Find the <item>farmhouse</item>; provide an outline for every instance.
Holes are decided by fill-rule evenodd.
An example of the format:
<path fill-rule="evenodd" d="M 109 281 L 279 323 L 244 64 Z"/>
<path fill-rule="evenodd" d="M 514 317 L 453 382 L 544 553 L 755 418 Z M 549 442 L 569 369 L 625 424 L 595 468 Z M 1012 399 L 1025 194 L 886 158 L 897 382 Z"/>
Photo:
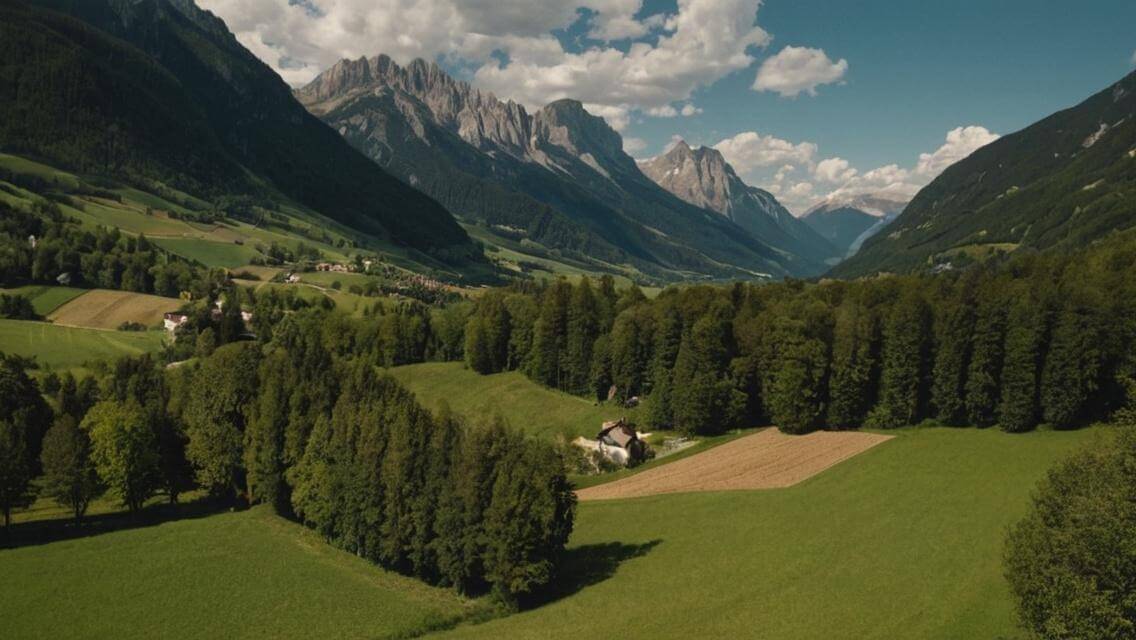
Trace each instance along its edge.
<path fill-rule="evenodd" d="M 188 320 L 188 316 L 184 314 L 172 313 L 166 313 L 163 318 L 163 322 L 165 330 L 172 333 L 179 327 L 183 325 Z"/>
<path fill-rule="evenodd" d="M 602 423 L 603 427 L 594 440 L 588 440 L 584 438 L 577 438 L 575 444 L 586 450 L 597 451 L 616 463 L 631 466 L 641 462 L 651 457 L 650 448 L 639 436 L 633 426 L 624 419 Z"/>

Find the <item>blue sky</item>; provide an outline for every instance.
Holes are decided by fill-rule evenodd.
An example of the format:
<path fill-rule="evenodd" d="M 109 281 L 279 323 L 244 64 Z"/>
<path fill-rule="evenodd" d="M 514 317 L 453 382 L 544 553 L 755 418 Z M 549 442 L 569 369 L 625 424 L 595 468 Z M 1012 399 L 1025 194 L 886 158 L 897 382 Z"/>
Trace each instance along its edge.
<path fill-rule="evenodd" d="M 1073 5 L 1042 0 L 957 0 L 937 2 L 774 0 L 587 0 L 544 2 L 528 0 L 251 0 L 197 0 L 226 20 L 239 39 L 295 86 L 303 84 L 341 58 L 385 53 L 404 63 L 418 56 L 432 60 L 479 86 L 535 109 L 559 97 L 577 98 L 623 133 L 629 154 L 645 158 L 663 151 L 675 136 L 719 148 L 747 181 L 770 190 L 797 213 L 825 198 L 876 191 L 907 198 L 944 168 L 980 146 L 1081 100 L 1130 73 L 1136 61 L 1136 1 L 1099 0 Z"/>

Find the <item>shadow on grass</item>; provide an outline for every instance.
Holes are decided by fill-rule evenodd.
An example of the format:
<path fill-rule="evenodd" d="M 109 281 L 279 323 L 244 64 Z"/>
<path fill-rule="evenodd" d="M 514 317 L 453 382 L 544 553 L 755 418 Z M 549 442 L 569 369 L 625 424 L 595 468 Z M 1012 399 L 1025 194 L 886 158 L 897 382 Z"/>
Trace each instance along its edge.
<path fill-rule="evenodd" d="M 573 595 L 586 588 L 602 582 L 614 576 L 619 566 L 626 561 L 644 556 L 663 541 L 657 539 L 641 544 L 627 544 L 615 542 L 585 545 L 566 550 L 562 558 L 559 571 L 553 582 L 545 589 L 524 599 L 520 604 L 523 610 L 534 609 Z"/>
<path fill-rule="evenodd" d="M 156 504 L 144 508 L 137 513 L 119 512 L 85 516 L 80 524 L 75 524 L 72 519 L 62 518 L 13 523 L 7 534 L 0 529 L 0 549 L 8 549 L 46 544 L 59 541 L 88 537 L 116 531 L 159 525 L 167 522 L 205 517 L 230 510 L 232 502 L 204 499 L 175 504 Z"/>

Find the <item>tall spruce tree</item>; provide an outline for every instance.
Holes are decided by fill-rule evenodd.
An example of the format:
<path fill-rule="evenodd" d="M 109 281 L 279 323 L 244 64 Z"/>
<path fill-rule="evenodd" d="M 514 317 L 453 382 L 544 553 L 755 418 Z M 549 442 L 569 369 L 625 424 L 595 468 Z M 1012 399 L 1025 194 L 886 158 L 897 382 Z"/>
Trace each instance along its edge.
<path fill-rule="evenodd" d="M 996 296 L 997 290 L 986 289 L 979 297 L 976 312 L 975 326 L 971 340 L 971 357 L 967 370 L 965 386 L 965 399 L 967 420 L 972 424 L 983 427 L 996 423 L 1004 355 L 1004 346 L 1006 326 L 1006 314 L 1003 300 Z"/>
<path fill-rule="evenodd" d="M 1046 326 L 1045 314 L 1038 301 L 1026 292 L 1022 292 L 1017 298 L 1009 313 L 1005 345 L 1005 354 L 1001 380 L 1001 401 L 999 407 L 999 423 L 1002 429 L 1009 432 L 1023 432 L 1034 428 L 1039 420 L 1039 381 L 1042 364 Z"/>
<path fill-rule="evenodd" d="M 935 350 L 932 395 L 935 417 L 945 424 L 958 426 L 966 423 L 966 403 L 965 398 L 966 376 L 970 363 L 971 351 L 975 320 L 973 307 L 964 296 L 949 296 L 939 307 L 938 320 L 935 325 Z"/>
<path fill-rule="evenodd" d="M 883 332 L 882 361 L 880 400 L 870 416 L 869 424 L 878 428 L 894 428 L 917 423 L 926 417 L 930 390 L 930 382 L 932 330 L 930 309 L 921 294 L 916 291 L 906 291 L 893 306 L 888 315 Z"/>
<path fill-rule="evenodd" d="M 877 362 L 876 345 L 876 321 L 871 312 L 862 302 L 854 298 L 846 300 L 836 311 L 833 334 L 832 363 L 828 394 L 827 427 L 833 429 L 851 429 L 861 425 L 874 401 L 876 391 L 874 376 Z"/>

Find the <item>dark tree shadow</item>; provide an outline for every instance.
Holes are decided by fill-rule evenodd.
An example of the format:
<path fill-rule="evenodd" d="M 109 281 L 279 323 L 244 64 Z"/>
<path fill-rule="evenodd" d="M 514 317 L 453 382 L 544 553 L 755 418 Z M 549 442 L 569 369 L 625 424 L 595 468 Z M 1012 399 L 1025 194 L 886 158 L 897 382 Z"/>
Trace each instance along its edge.
<path fill-rule="evenodd" d="M 201 499 L 190 502 L 174 504 L 167 503 L 151 505 L 142 509 L 136 514 L 121 512 L 85 516 L 79 525 L 72 520 L 63 518 L 31 521 L 12 524 L 6 535 L 0 528 L 0 549 L 6 549 L 46 544 L 59 541 L 88 537 L 116 531 L 159 525 L 170 521 L 200 518 L 231 510 L 232 501 Z"/>
<path fill-rule="evenodd" d="M 657 539 L 641 544 L 627 544 L 615 542 L 585 545 L 566 550 L 561 559 L 558 572 L 553 582 L 542 590 L 523 599 L 520 603 L 522 609 L 534 609 L 575 594 L 584 589 L 613 577 L 620 565 L 629 560 L 644 556 L 663 541 Z"/>

